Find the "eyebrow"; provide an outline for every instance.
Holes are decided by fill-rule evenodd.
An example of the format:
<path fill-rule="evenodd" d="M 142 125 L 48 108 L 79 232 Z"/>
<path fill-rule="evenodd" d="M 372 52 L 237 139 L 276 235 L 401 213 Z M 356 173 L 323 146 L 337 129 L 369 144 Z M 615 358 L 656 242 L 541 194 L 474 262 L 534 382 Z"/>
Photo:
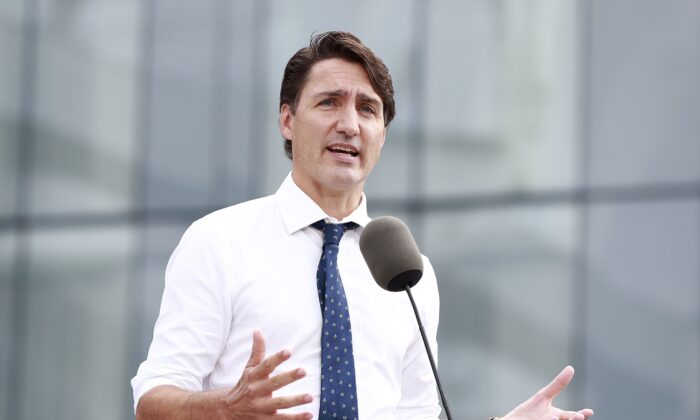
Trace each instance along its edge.
<path fill-rule="evenodd" d="M 361 93 L 360 92 L 359 97 L 359 98 L 362 103 L 365 103 L 379 107 L 383 104 L 382 103 L 381 101 L 371 96 Z"/>
<path fill-rule="evenodd" d="M 348 92 L 339 88 L 338 90 L 320 92 L 312 96 L 315 98 L 328 97 L 344 97 L 348 96 Z M 383 103 L 374 97 L 361 92 L 358 96 L 359 101 L 363 103 L 368 103 L 377 106 Z"/>

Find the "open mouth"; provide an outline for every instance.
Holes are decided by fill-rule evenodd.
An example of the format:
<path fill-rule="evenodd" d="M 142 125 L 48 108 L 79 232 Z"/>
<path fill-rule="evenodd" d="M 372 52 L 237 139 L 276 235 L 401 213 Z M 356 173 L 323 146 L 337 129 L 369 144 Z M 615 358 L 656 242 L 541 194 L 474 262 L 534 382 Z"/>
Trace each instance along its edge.
<path fill-rule="evenodd" d="M 329 147 L 326 149 L 334 153 L 338 153 L 347 154 L 353 157 L 357 157 L 360 153 L 352 147 L 334 145 Z"/>

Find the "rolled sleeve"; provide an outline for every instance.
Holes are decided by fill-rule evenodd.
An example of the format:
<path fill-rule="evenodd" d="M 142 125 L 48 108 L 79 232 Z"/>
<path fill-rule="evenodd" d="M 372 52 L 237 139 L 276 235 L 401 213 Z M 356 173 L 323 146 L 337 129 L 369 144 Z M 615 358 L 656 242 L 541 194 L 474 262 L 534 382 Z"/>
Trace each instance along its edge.
<path fill-rule="evenodd" d="M 202 221 L 197 221 L 187 230 L 170 258 L 165 275 L 165 286 L 159 315 L 155 325 L 153 339 L 146 359 L 140 366 L 136 375 L 131 382 L 133 390 L 135 411 L 141 397 L 156 386 L 171 385 L 193 392 L 202 391 L 204 382 L 213 369 L 224 347 L 232 319 L 230 306 L 227 302 L 226 282 L 213 254 L 216 236 L 209 232 Z"/>

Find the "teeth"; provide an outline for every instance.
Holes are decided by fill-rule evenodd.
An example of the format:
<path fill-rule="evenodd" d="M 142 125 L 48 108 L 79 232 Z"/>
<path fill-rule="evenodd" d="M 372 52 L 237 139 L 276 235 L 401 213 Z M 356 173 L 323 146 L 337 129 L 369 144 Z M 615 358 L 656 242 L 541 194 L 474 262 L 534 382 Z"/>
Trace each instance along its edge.
<path fill-rule="evenodd" d="M 333 147 L 329 149 L 335 152 L 347 153 L 354 157 L 358 155 L 358 152 L 355 151 L 351 149 L 343 147 Z"/>

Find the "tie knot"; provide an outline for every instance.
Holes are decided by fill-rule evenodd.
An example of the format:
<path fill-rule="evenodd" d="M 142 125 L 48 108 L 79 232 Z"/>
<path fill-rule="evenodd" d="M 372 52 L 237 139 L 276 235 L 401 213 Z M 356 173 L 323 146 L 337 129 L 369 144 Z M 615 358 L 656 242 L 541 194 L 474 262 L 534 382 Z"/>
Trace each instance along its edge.
<path fill-rule="evenodd" d="M 359 226 L 355 223 L 351 222 L 340 224 L 335 224 L 327 223 L 323 220 L 320 220 L 312 224 L 313 227 L 320 230 L 324 233 L 324 245 L 338 245 L 342 237 L 346 230 L 351 229 L 349 230 L 355 229 Z"/>

